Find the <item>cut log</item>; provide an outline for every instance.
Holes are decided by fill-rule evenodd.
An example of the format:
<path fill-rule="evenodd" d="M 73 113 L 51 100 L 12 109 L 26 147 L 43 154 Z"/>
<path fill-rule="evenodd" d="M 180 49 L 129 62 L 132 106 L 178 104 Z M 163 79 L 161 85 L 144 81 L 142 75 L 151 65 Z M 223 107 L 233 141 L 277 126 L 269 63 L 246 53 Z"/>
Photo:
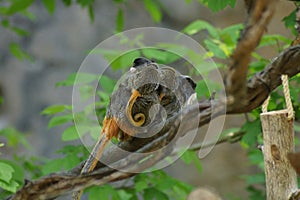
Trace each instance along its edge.
<path fill-rule="evenodd" d="M 265 167 L 267 200 L 287 200 L 297 189 L 297 176 L 295 171 L 291 165 L 287 157 L 288 153 L 294 152 L 294 140 L 293 119 L 288 119 L 288 110 L 281 110 L 277 111 L 273 111 L 260 114 L 261 119 L 263 134 L 264 145 L 263 146 L 263 151 Z"/>

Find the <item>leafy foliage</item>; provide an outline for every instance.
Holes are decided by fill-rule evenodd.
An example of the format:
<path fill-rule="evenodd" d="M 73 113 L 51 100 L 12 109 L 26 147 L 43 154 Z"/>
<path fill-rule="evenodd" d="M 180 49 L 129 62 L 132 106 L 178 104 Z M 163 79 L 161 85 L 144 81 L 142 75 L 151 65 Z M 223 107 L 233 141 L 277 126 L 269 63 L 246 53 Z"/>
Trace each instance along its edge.
<path fill-rule="evenodd" d="M 153 200 L 157 199 L 168 200 L 174 199 L 175 200 L 182 200 L 186 199 L 187 194 L 189 194 L 193 188 L 193 187 L 189 185 L 175 179 L 169 176 L 164 172 L 160 170 L 154 172 L 148 173 L 141 173 L 134 177 L 133 181 L 134 183 L 132 187 L 123 189 L 115 189 L 111 186 L 107 185 L 100 187 L 93 187 L 85 191 L 88 193 L 89 199 L 98 199 L 100 193 L 103 199 L 113 199 L 120 200 L 118 199 L 132 200 L 136 200 L 141 197 L 146 200 Z"/>
<path fill-rule="evenodd" d="M 158 44 L 157 48 L 144 48 L 132 51 L 120 56 L 120 52 L 103 49 L 98 49 L 92 53 L 101 53 L 111 64 L 111 69 L 124 71 L 131 65 L 134 58 L 144 56 L 163 64 L 172 64 L 180 60 L 180 55 L 184 55 L 198 62 L 197 70 L 202 73 L 207 73 L 213 68 L 202 61 L 209 57 L 218 59 L 217 67 L 224 67 L 223 60 L 229 57 L 236 45 L 242 25 L 236 24 L 220 29 L 203 20 L 195 20 L 181 31 L 186 34 L 192 36 L 205 32 L 206 36 L 203 43 L 208 52 L 203 58 L 183 47 L 170 44 Z M 65 129 L 61 134 L 62 141 L 72 141 L 77 140 L 84 135 L 90 135 L 93 139 L 97 138 L 101 128 L 95 119 L 88 117 L 95 106 L 99 122 L 103 120 L 105 113 L 105 109 L 109 102 L 109 96 L 114 89 L 116 81 L 106 76 L 99 78 L 96 74 L 83 73 L 69 74 L 66 79 L 57 83 L 55 87 L 66 87 L 76 85 L 80 87 L 80 100 L 84 102 L 93 97 L 93 88 L 89 84 L 97 81 L 100 89 L 96 93 L 97 100 L 94 105 L 88 105 L 81 111 L 73 113 L 72 105 L 52 105 L 40 112 L 49 118 L 48 128 L 64 125 Z M 0 130 L 0 137 L 5 138 L 5 142 L 0 142 L 0 151 L 4 147 L 10 148 L 14 154 L 14 161 L 0 159 L 0 187 L 3 191 L 0 195 L 1 199 L 14 192 L 24 184 L 24 170 L 29 174 L 30 178 L 36 178 L 49 173 L 70 169 L 85 159 L 89 153 L 83 145 L 67 145 L 57 152 L 61 158 L 53 159 L 38 158 L 23 156 L 18 156 L 15 149 L 19 148 L 20 144 L 26 148 L 30 148 L 30 144 L 26 139 L 26 135 L 11 127 Z M 146 200 L 161 199 L 185 199 L 194 187 L 168 176 L 164 171 L 159 170 L 149 173 L 141 173 L 134 177 L 132 185 L 122 188 L 115 188 L 109 185 L 105 185 L 101 187 L 92 187 L 86 190 L 90 200 L 98 199 L 100 194 L 103 199 L 115 199 L 134 200 L 142 198 Z M 261 126 L 259 117 L 260 109 L 257 109 L 248 114 L 248 119 L 240 129 L 246 133 L 240 143 L 248 153 L 249 164 L 256 166 L 261 172 L 242 176 L 246 180 L 250 199 L 265 199 L 264 182 L 264 176 L 263 172 L 264 166 L 262 154 L 257 148 L 257 144 L 262 144 Z M 28 31 L 16 26 L 11 23 L 11 18 L 15 15 L 20 15 L 31 21 L 36 17 L 28 11 L 29 7 L 34 5 L 35 0 L 13 0 L 0 5 L 1 26 L 23 37 L 30 35 Z M 270 47 L 275 48 L 279 52 L 290 44 L 290 40 L 281 35 L 265 35 L 260 42 L 259 48 Z M 142 3 L 154 22 L 158 23 L 162 21 L 164 8 L 159 1 L 142 0 Z M 198 0 L 198 2 L 206 6 L 214 12 L 222 10 L 229 6 L 234 8 L 236 0 Z M 266 66 L 270 62 L 257 53 L 253 53 L 253 60 L 250 65 L 250 76 Z M 281 109 L 285 107 L 284 99 L 281 92 L 283 88 L 279 88 L 276 92 L 272 93 L 269 109 L 274 110 Z M 87 10 L 92 21 L 94 20 L 93 0 L 61 0 L 67 6 L 71 6 L 74 2 Z M 116 32 L 121 32 L 124 28 L 124 12 L 120 4 L 126 4 L 127 0 L 113 0 L 119 9 L 116 15 Z M 11 42 L 8 48 L 13 55 L 20 60 L 27 59 L 32 60 L 31 56 L 23 50 L 19 44 Z M 195 152 L 186 151 L 181 158 L 187 165 L 194 164 L 201 174 L 202 166 Z M 300 119 L 299 87 L 291 87 L 291 94 L 295 112 L 296 120 Z M 196 90 L 199 97 L 209 97 L 210 93 L 205 80 L 197 80 L 197 86 Z M 295 11 L 283 19 L 285 26 L 295 33 Z M 50 15 L 55 14 L 56 0 L 42 0 L 43 5 Z M 124 37 L 122 41 L 143 48 L 139 37 L 132 40 Z M 291 80 L 291 85 L 298 85 L 300 80 L 298 75 Z M 219 89 L 219 85 L 214 85 L 215 90 Z M 0 96 L 0 105 L 4 100 Z M 189 73 L 195 75 L 195 71 Z M 296 126 L 298 133 L 300 128 Z M 186 0 L 187 4 L 192 1 Z"/>
<path fill-rule="evenodd" d="M 214 12 L 216 12 L 222 10 L 227 6 L 229 5 L 229 6 L 233 8 L 235 6 L 236 0 L 200 0 L 198 1 L 205 5 L 209 8 Z"/>

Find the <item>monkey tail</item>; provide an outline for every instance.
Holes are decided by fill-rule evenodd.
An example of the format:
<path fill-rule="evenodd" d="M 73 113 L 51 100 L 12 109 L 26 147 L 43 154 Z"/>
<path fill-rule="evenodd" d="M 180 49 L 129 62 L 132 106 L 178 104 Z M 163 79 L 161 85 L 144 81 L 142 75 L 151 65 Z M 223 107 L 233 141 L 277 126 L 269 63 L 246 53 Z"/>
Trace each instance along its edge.
<path fill-rule="evenodd" d="M 83 174 L 91 172 L 96 166 L 104 150 L 104 149 L 108 143 L 109 139 L 105 134 L 102 134 L 94 147 L 91 154 L 90 154 L 83 167 L 80 174 Z M 82 196 L 83 190 L 81 190 L 73 193 L 72 199 L 75 200 L 80 200 L 81 196 Z"/>

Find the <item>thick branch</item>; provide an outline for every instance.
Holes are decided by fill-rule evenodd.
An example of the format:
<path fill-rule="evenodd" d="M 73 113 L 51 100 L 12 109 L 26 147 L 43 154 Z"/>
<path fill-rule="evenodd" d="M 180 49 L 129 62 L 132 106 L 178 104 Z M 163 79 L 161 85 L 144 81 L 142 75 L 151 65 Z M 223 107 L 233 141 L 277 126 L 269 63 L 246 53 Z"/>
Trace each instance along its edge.
<path fill-rule="evenodd" d="M 268 23 L 270 20 L 273 14 L 277 0 L 261 0 L 257 1 L 251 1 L 253 5 L 251 5 L 249 12 L 250 16 L 249 16 L 245 25 L 245 28 L 241 34 L 240 39 L 238 43 L 236 48 L 231 57 L 231 62 L 229 66 L 227 71 L 225 80 L 226 92 L 227 96 L 231 98 L 231 106 L 235 106 L 235 104 L 247 104 L 246 99 L 244 98 L 247 92 L 246 87 L 246 82 L 249 63 L 251 58 L 251 54 L 258 44 L 263 34 L 267 28 Z"/>

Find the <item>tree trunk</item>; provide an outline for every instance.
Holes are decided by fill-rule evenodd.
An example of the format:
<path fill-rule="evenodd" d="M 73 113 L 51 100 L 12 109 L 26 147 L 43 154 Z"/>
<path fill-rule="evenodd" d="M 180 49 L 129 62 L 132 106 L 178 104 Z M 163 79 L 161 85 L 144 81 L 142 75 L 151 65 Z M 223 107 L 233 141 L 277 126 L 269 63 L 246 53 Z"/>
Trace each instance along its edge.
<path fill-rule="evenodd" d="M 289 199 L 290 195 L 297 190 L 297 178 L 295 170 L 292 167 L 289 161 L 288 162 L 287 154 L 294 151 L 294 140 L 293 119 L 289 120 L 287 110 L 282 110 L 278 111 L 275 111 L 263 113 L 260 115 L 262 124 L 264 143 L 263 150 L 265 167 L 267 200 L 285 200 Z"/>

